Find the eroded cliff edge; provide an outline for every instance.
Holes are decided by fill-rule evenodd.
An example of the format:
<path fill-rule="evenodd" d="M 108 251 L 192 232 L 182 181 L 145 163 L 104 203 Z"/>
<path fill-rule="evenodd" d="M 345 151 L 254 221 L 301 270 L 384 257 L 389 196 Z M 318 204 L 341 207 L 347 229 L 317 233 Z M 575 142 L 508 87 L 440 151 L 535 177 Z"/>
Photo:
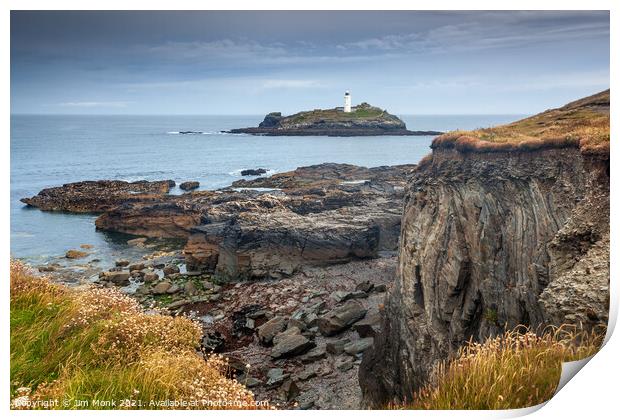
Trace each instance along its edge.
<path fill-rule="evenodd" d="M 380 407 L 391 401 L 410 401 L 414 391 L 425 383 L 435 363 L 448 357 L 470 338 L 479 341 L 521 324 L 532 326 L 582 324 L 585 328 L 607 322 L 609 275 L 609 156 L 607 148 L 567 136 L 496 147 L 478 139 L 456 136 L 452 139 L 440 138 L 435 142 L 432 156 L 419 166 L 408 184 L 401 230 L 398 276 L 385 305 L 382 335 L 376 338 L 375 347 L 366 353 L 360 369 L 360 381 L 366 406 Z M 605 112 L 605 106 L 597 103 L 596 113 Z M 584 104 L 578 104 L 579 112 L 583 112 Z M 590 100 L 585 106 L 593 108 Z"/>

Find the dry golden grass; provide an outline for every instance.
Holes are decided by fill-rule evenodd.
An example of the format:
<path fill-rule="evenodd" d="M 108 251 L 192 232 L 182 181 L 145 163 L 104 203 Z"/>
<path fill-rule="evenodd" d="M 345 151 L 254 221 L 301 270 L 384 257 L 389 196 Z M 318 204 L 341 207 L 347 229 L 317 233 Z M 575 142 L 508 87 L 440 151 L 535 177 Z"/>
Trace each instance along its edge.
<path fill-rule="evenodd" d="M 604 335 L 604 328 L 594 333 L 579 331 L 575 327 L 564 326 L 560 328 L 550 328 L 538 335 L 522 326 L 495 338 L 491 338 L 482 343 L 469 342 L 462 348 L 454 359 L 447 363 L 440 364 L 431 376 L 430 383 L 413 396 L 411 404 L 391 408 L 426 409 L 508 409 L 528 407 L 542 403 L 550 399 L 556 390 L 561 374 L 561 363 L 585 358 L 596 353 L 601 346 Z"/>
<path fill-rule="evenodd" d="M 137 302 L 114 289 L 72 288 L 51 283 L 44 278 L 36 277 L 21 263 L 13 261 L 11 267 L 11 408 L 198 408 L 256 408 L 253 394 L 241 384 L 227 377 L 227 363 L 224 358 L 214 355 L 205 360 L 197 351 L 202 333 L 198 324 L 186 318 L 156 314 L 148 315 L 142 312 Z M 45 401 L 91 401 L 89 406 L 45 406 Z M 115 402 L 115 406 L 92 406 L 93 400 Z"/>
<path fill-rule="evenodd" d="M 610 118 L 609 111 L 610 91 L 608 90 L 571 103 L 557 109 L 549 110 L 531 117 L 508 124 L 495 127 L 468 131 L 456 131 L 447 133 L 436 138 L 433 142 L 433 148 L 454 148 L 462 152 L 474 151 L 479 152 L 493 152 L 528 151 L 553 148 L 579 147 L 583 154 L 599 154 L 604 155 L 609 153 L 610 133 Z"/>

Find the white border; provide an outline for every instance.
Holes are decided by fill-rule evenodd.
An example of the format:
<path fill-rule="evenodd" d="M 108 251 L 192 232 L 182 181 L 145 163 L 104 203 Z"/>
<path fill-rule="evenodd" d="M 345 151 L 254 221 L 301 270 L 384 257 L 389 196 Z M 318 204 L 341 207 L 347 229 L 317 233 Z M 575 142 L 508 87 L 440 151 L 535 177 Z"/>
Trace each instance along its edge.
<path fill-rule="evenodd" d="M 0 155 L 3 180 L 3 200 L 1 226 L 2 239 L 0 262 L 4 289 L 2 315 L 2 372 L 1 409 L 7 413 L 9 405 L 9 294 L 8 265 L 10 254 L 9 190 L 10 164 L 9 160 L 10 134 L 10 65 L 10 10 L 46 10 L 50 9 L 71 10 L 134 10 L 147 8 L 157 10 L 195 10 L 200 9 L 223 10 L 257 10 L 257 5 L 263 10 L 339 10 L 361 8 L 368 10 L 464 10 L 465 5 L 469 10 L 611 10 L 611 63 L 610 74 L 615 75 L 620 71 L 617 61 L 618 49 L 618 12 L 620 2 L 612 0 L 590 0 L 586 2 L 573 0 L 553 1 L 534 0 L 508 1 L 471 0 L 466 2 L 455 0 L 424 2 L 384 0 L 380 2 L 364 3 L 358 0 L 330 1 L 325 0 L 303 1 L 266 0 L 259 2 L 236 0 L 215 3 L 187 0 L 177 0 L 173 2 L 124 0 L 93 1 L 63 0 L 52 1 L 38 0 L 5 0 L 2 4 L 4 10 L 0 22 L 0 30 L 2 34 L 2 85 L 3 99 L 0 119 L 3 151 Z M 584 369 L 541 409 L 533 413 L 530 418 L 541 419 L 572 418 L 608 418 L 617 411 L 620 347 L 617 334 L 613 334 L 602 350 L 586 365 Z M 442 419 L 467 418 L 476 419 L 520 416 L 531 410 L 517 410 L 505 412 L 452 411 L 448 412 L 390 411 L 389 416 L 404 418 L 437 418 Z M 342 418 L 370 419 L 383 414 L 370 411 L 297 411 L 269 412 L 251 412 L 252 419 L 284 418 L 292 416 L 322 418 L 336 415 Z M 209 413 L 206 412 L 162 412 L 136 413 L 157 418 L 183 417 L 200 418 L 207 416 L 224 416 L 235 419 L 248 416 L 243 412 Z M 15 417 L 32 418 L 43 416 L 69 418 L 84 418 L 85 412 L 13 412 L 8 414 Z M 136 412 L 90 412 L 86 415 L 93 418 L 134 417 Z M 619 293 L 612 283 L 610 322 L 615 324 L 618 309 Z M 611 256 L 611 277 L 617 280 L 618 264 L 612 263 L 620 257 L 614 238 L 612 239 Z M 612 181 L 611 214 L 619 209 L 616 184 Z M 617 109 L 612 105 L 612 133 L 616 133 L 619 120 Z M 611 229 L 612 235 L 618 231 L 617 219 L 612 218 Z M 612 90 L 617 87 L 612 76 Z M 616 171 L 612 165 L 612 179 Z"/>

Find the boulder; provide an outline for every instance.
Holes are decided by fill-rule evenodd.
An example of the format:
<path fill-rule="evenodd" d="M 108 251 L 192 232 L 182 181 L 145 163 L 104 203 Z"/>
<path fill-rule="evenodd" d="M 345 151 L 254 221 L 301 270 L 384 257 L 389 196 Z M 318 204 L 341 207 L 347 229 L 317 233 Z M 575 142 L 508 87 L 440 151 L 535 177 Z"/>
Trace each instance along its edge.
<path fill-rule="evenodd" d="M 285 374 L 283 369 L 279 368 L 271 368 L 267 373 L 267 380 L 266 384 L 267 388 L 273 388 L 277 387 L 282 384 L 285 380 L 289 378 L 290 374 Z"/>
<path fill-rule="evenodd" d="M 312 363 L 322 359 L 326 357 L 326 348 L 325 344 L 316 347 L 312 349 L 305 354 L 300 358 L 303 363 Z"/>
<path fill-rule="evenodd" d="M 74 250 L 72 249 L 73 250 L 68 250 L 64 256 L 68 259 L 79 259 L 88 256 L 88 253 L 83 251 L 78 250 Z"/>
<path fill-rule="evenodd" d="M 142 270 L 145 268 L 145 264 L 141 262 L 137 263 L 131 264 L 128 266 L 128 268 L 130 272 Z"/>
<path fill-rule="evenodd" d="M 50 265 L 46 265 L 38 266 L 37 269 L 41 272 L 52 272 L 57 270 L 58 268 L 58 267 L 52 264 L 48 264 Z"/>
<path fill-rule="evenodd" d="M 237 376 L 237 381 L 243 385 L 248 388 L 253 388 L 263 383 L 258 379 L 250 376 L 246 374 L 242 374 L 242 375 Z"/>
<path fill-rule="evenodd" d="M 379 285 L 375 285 L 374 287 L 374 291 L 378 293 L 382 293 L 387 291 L 387 285 L 383 284 Z"/>
<path fill-rule="evenodd" d="M 318 319 L 318 326 L 322 334 L 326 336 L 332 336 L 346 329 L 357 321 L 363 318 L 366 314 L 367 310 L 360 304 L 354 301 L 350 301 L 343 305 L 335 308 Z"/>
<path fill-rule="evenodd" d="M 180 271 L 179 267 L 173 264 L 168 264 L 162 270 L 165 275 L 169 275 L 179 273 Z"/>
<path fill-rule="evenodd" d="M 153 294 L 158 295 L 164 294 L 167 293 L 172 286 L 170 282 L 168 281 L 162 281 L 153 287 Z"/>
<path fill-rule="evenodd" d="M 312 378 L 317 376 L 317 368 L 312 365 L 308 367 L 303 371 L 296 375 L 296 378 L 301 381 L 305 381 Z"/>
<path fill-rule="evenodd" d="M 249 335 L 253 335 L 254 331 L 254 322 L 252 318 L 248 318 L 248 314 L 253 313 L 261 309 L 261 305 L 253 304 L 245 305 L 232 313 L 233 324 L 232 333 L 237 337 L 245 336 Z M 215 295 L 211 295 L 210 300 L 215 300 Z M 250 324 L 247 320 L 251 320 Z"/>
<path fill-rule="evenodd" d="M 287 324 L 285 318 L 280 316 L 276 316 L 265 323 L 258 328 L 258 336 L 261 343 L 265 345 L 270 345 L 276 335 L 284 330 Z"/>
<path fill-rule="evenodd" d="M 339 290 L 334 292 L 330 295 L 336 302 L 344 302 L 351 299 L 364 298 L 368 297 L 368 294 L 364 291 L 359 290 L 348 292 L 350 291 L 346 291 Z"/>
<path fill-rule="evenodd" d="M 115 261 L 115 266 L 118 267 L 125 267 L 129 265 L 131 263 L 127 260 L 123 259 L 120 259 Z"/>
<path fill-rule="evenodd" d="M 170 294 L 174 294 L 179 292 L 180 290 L 181 292 L 181 288 L 180 286 L 176 284 L 173 284 L 167 289 L 166 293 Z"/>
<path fill-rule="evenodd" d="M 110 282 L 118 286 L 125 286 L 129 284 L 130 274 L 126 272 L 112 271 L 108 271 L 100 274 L 99 278 L 104 281 Z"/>
<path fill-rule="evenodd" d="M 330 354 L 337 355 L 342 354 L 344 351 L 344 347 L 351 341 L 348 339 L 341 339 L 339 340 L 333 341 L 326 343 L 326 349 Z"/>
<path fill-rule="evenodd" d="M 353 324 L 352 328 L 357 332 L 360 337 L 375 337 L 380 330 L 381 316 L 377 310 L 368 312 L 365 318 Z"/>
<path fill-rule="evenodd" d="M 280 390 L 280 394 L 282 398 L 287 401 L 290 401 L 297 397 L 300 393 L 300 390 L 295 381 L 288 379 L 284 381 Z"/>
<path fill-rule="evenodd" d="M 169 304 L 167 307 L 170 310 L 175 310 L 180 308 L 186 305 L 191 303 L 191 301 L 187 299 L 180 299 Z"/>
<path fill-rule="evenodd" d="M 156 281 L 159 279 L 159 275 L 156 273 L 151 271 L 147 271 L 144 273 L 143 280 L 144 282 L 148 283 Z"/>
<path fill-rule="evenodd" d="M 374 288 L 374 284 L 368 281 L 364 281 L 356 285 L 356 286 L 355 290 L 360 291 L 362 291 L 366 293 L 370 293 Z"/>
<path fill-rule="evenodd" d="M 258 168 L 256 169 L 246 169 L 241 171 L 241 175 L 244 176 L 255 176 L 262 175 L 268 172 L 267 171 L 267 170 L 263 168 Z"/>
<path fill-rule="evenodd" d="M 275 359 L 282 358 L 286 358 L 299 355 L 305 353 L 316 345 L 306 337 L 300 334 L 296 328 L 291 329 L 281 333 L 274 337 L 274 346 L 271 353 L 271 357 Z"/>
<path fill-rule="evenodd" d="M 192 295 L 198 292 L 198 290 L 195 285 L 193 281 L 189 280 L 191 281 L 187 281 L 184 286 L 184 293 L 188 295 Z"/>
<path fill-rule="evenodd" d="M 220 352 L 224 349 L 225 343 L 224 338 L 221 333 L 216 331 L 212 332 L 207 332 L 203 337 L 201 341 L 201 346 L 204 350 L 204 351 L 208 353 L 213 352 Z"/>
<path fill-rule="evenodd" d="M 198 181 L 188 181 L 180 184 L 179 187 L 182 190 L 186 191 L 190 191 L 198 188 L 200 184 L 199 183 Z"/>

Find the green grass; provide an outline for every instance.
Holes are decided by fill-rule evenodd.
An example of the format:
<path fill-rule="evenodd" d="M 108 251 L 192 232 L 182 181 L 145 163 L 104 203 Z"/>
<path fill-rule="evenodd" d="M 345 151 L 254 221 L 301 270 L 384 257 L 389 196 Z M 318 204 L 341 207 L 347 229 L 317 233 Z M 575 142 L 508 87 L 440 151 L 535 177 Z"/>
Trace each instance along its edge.
<path fill-rule="evenodd" d="M 167 399 L 198 403 L 208 400 L 245 401 L 249 408 L 254 408 L 253 395 L 241 385 L 227 378 L 228 368 L 225 360 L 217 355 L 205 360 L 196 353 L 202 333 L 201 327 L 188 319 L 163 315 L 147 315 L 142 312 L 137 302 L 114 289 L 72 288 L 53 284 L 45 279 L 34 276 L 21 263 L 11 262 L 10 344 L 11 362 L 10 371 L 12 408 L 26 408 L 48 400 L 70 401 L 68 406 L 59 405 L 50 408 L 70 409 L 125 408 L 155 408 L 149 402 Z M 134 407 L 119 407 L 124 400 L 138 401 Z M 93 400 L 106 401 L 109 405 L 92 406 Z M 75 406 L 77 400 L 89 401 L 87 406 Z M 199 404 L 195 408 L 209 408 Z"/>
<path fill-rule="evenodd" d="M 495 324 L 497 324 L 498 320 L 498 315 L 496 310 L 495 309 L 487 308 L 484 314 L 484 318 L 489 322 Z"/>
<path fill-rule="evenodd" d="M 365 104 L 361 104 L 356 107 L 354 112 L 346 113 L 341 110 L 335 109 L 320 109 L 301 112 L 284 118 L 281 124 L 297 124 L 307 122 L 313 122 L 322 120 L 327 121 L 342 121 L 360 119 L 377 119 L 381 118 L 390 119 L 396 118 L 387 113 L 382 109 Z"/>

